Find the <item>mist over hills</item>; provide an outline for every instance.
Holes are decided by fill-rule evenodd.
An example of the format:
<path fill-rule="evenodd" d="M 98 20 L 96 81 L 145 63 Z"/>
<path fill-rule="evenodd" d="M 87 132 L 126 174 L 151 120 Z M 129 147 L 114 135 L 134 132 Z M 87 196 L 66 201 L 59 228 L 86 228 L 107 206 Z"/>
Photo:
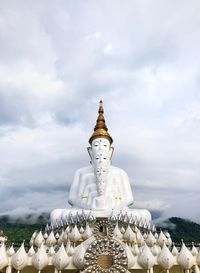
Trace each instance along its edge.
<path fill-rule="evenodd" d="M 23 215 L 19 215 L 15 217 L 8 215 L 9 214 L 0 215 L 0 229 L 3 229 L 5 234 L 8 238 L 8 242 L 21 243 L 24 239 L 28 243 L 31 237 L 32 233 L 36 230 L 44 230 L 46 225 L 49 221 L 49 213 L 45 212 L 43 213 L 30 213 Z M 166 219 L 162 219 L 160 216 L 162 215 L 158 212 L 153 212 L 153 216 L 157 229 L 167 230 L 169 231 L 174 242 L 179 242 L 183 239 L 186 242 L 191 242 L 200 243 L 200 225 L 187 219 L 183 219 L 178 217 L 173 217 Z"/>
<path fill-rule="evenodd" d="M 32 213 L 22 214 L 14 216 L 15 215 L 4 214 L 0 215 L 0 225 L 24 225 L 24 224 L 28 226 L 35 225 L 42 225 L 40 226 L 46 225 L 49 221 L 50 214 L 47 212 L 44 212 L 40 213 Z"/>

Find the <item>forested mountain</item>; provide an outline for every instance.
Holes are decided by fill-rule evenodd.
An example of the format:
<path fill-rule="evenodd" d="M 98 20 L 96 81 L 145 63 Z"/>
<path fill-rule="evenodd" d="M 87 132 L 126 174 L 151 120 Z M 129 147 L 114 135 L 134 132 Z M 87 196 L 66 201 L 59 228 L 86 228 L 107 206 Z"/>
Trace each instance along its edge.
<path fill-rule="evenodd" d="M 27 215 L 22 217 L 22 216 L 18 218 L 12 218 L 7 215 L 1 216 L 0 217 L 0 229 L 4 230 L 4 234 L 8 237 L 8 242 L 20 243 L 24 240 L 28 243 L 32 235 L 35 230 L 44 230 L 45 226 L 49 219 L 49 215 L 48 213 L 44 213 L 40 215 L 27 214 L 29 215 Z"/>
<path fill-rule="evenodd" d="M 176 217 L 173 217 L 166 220 L 170 223 L 167 229 L 170 233 L 173 241 L 176 242 L 180 242 L 183 238 L 184 242 L 191 242 L 200 243 L 200 224 L 198 224 L 189 220 Z"/>

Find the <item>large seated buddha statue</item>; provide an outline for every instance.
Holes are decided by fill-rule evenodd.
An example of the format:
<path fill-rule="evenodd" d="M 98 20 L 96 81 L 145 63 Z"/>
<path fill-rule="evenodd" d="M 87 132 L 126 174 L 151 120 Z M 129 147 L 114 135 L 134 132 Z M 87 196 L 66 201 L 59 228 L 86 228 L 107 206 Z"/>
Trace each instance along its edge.
<path fill-rule="evenodd" d="M 141 209 L 133 209 L 129 207 L 133 204 L 133 196 L 128 176 L 125 171 L 111 164 L 111 159 L 114 151 L 113 140 L 109 133 L 105 122 L 102 101 L 100 101 L 100 104 L 95 128 L 93 133 L 89 140 L 90 146 L 88 150 L 91 160 L 91 165 L 77 170 L 74 177 L 69 194 L 69 199 L 68 201 L 72 208 L 64 209 L 57 209 L 51 212 L 51 221 L 54 222 L 57 220 L 64 219 L 69 213 L 73 214 L 83 210 L 86 211 L 91 211 L 98 217 L 108 217 L 114 210 L 117 214 L 120 211 L 126 211 L 127 214 L 138 218 L 148 222 L 151 221 L 151 215 L 149 211 Z"/>

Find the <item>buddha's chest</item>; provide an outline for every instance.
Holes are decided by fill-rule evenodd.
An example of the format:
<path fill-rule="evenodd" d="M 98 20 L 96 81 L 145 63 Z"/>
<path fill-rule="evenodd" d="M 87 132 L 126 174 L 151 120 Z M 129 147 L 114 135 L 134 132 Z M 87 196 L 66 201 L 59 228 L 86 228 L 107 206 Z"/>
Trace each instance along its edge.
<path fill-rule="evenodd" d="M 93 173 L 88 173 L 90 174 L 85 174 L 82 176 L 82 180 L 86 185 L 97 184 L 99 180 L 100 181 L 104 181 L 107 186 L 108 187 L 112 187 L 114 184 L 115 186 L 121 183 L 121 177 L 118 175 L 110 173 L 102 175 L 96 175 Z"/>
<path fill-rule="evenodd" d="M 122 190 L 122 187 L 123 181 L 121 181 L 120 177 L 110 174 L 109 174 L 106 176 L 98 178 L 93 174 L 89 174 L 91 175 L 86 175 L 84 181 L 85 181 L 83 185 L 83 191 L 87 194 L 98 195 L 98 190 L 100 187 L 103 188 L 104 195 L 111 196 L 119 197 Z"/>

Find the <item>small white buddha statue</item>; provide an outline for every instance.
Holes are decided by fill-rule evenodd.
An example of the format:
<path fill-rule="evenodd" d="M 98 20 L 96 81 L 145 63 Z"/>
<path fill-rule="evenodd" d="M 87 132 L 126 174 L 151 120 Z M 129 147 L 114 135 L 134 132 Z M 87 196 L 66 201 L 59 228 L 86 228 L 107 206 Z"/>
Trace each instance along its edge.
<path fill-rule="evenodd" d="M 121 169 L 111 165 L 111 159 L 114 149 L 111 145 L 113 141 L 106 126 L 103 114 L 103 109 L 102 102 L 100 102 L 99 113 L 96 125 L 94 129 L 94 132 L 89 140 L 91 146 L 87 149 L 91 158 L 91 166 L 79 169 L 76 173 L 70 191 L 68 202 L 74 207 L 85 209 L 100 210 L 104 210 L 112 208 L 117 209 L 122 209 L 129 206 L 133 203 L 133 197 L 132 192 L 127 174 Z"/>
<path fill-rule="evenodd" d="M 147 222 L 151 221 L 151 215 L 149 211 L 141 209 L 133 209 L 128 207 L 133 204 L 133 196 L 128 176 L 125 171 L 117 167 L 111 165 L 111 159 L 115 148 L 112 146 L 113 140 L 109 133 L 105 122 L 102 101 L 100 101 L 100 104 L 95 128 L 93 133 L 89 140 L 90 146 L 88 150 L 91 160 L 91 165 L 80 169 L 76 171 L 70 190 L 68 202 L 73 207 L 65 209 L 55 209 L 51 214 L 51 222 L 55 222 L 56 220 L 65 219 L 67 215 L 83 211 L 92 211 L 97 217 L 108 217 L 113 209 L 116 213 L 122 210 L 127 212 L 127 214 Z"/>
<path fill-rule="evenodd" d="M 0 246 L 7 241 L 7 238 L 4 234 L 3 230 L 0 229 Z"/>

